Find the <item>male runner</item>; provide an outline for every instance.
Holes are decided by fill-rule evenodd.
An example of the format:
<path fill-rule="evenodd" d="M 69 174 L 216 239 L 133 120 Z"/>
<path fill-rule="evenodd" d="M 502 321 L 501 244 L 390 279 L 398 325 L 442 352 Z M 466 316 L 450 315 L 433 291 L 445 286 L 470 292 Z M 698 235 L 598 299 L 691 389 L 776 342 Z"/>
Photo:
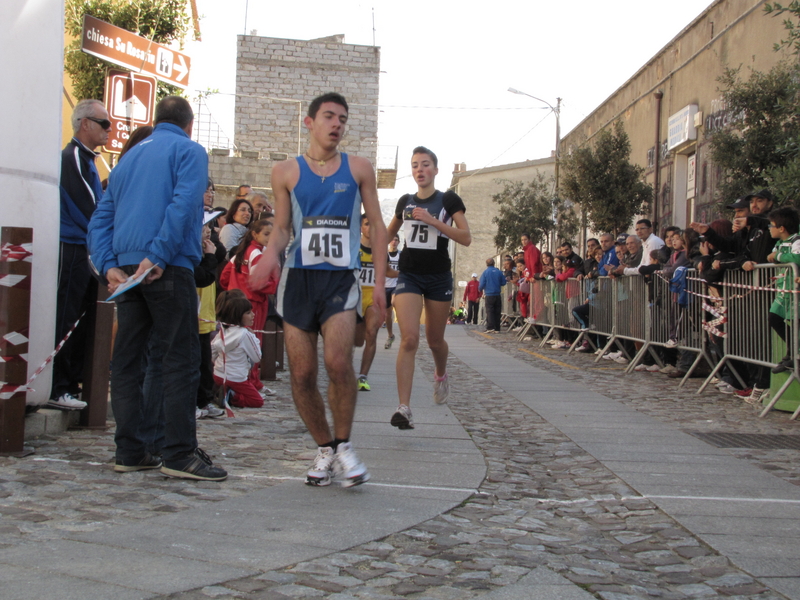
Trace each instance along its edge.
<path fill-rule="evenodd" d="M 360 214 L 363 210 L 369 220 L 375 267 L 374 306 L 380 320 L 384 315 L 387 236 L 378 201 L 375 173 L 368 159 L 340 153 L 337 148 L 344 134 L 348 116 L 348 104 L 338 93 L 329 93 L 312 100 L 304 123 L 310 133 L 309 146 L 304 155 L 276 164 L 272 172 L 272 185 L 275 201 L 275 225 L 270 241 L 259 262 L 251 271 L 251 285 L 257 289 L 265 286 L 293 232 L 294 236 L 279 284 L 277 310 L 283 318 L 293 397 L 298 411 L 319 448 L 312 468 L 308 471 L 306 483 L 315 486 L 328 486 L 335 474 L 346 488 L 366 482 L 371 477 L 353 449 L 350 438 L 357 393 L 356 379 L 352 364 L 357 312 L 361 310 L 359 279 Z M 320 332 L 323 337 L 324 364 L 329 378 L 328 402 L 333 418 L 333 430 L 329 425 L 317 380 L 318 368 L 317 343 Z"/>
<path fill-rule="evenodd" d="M 385 349 L 390 349 L 395 339 L 393 332 L 394 311 L 393 308 L 393 298 L 397 283 L 397 277 L 399 274 L 399 266 L 400 252 L 398 248 L 400 240 L 398 235 L 394 235 L 389 242 L 388 254 L 389 266 L 389 271 L 387 271 L 386 286 L 386 317 L 385 322 L 387 333 L 387 340 L 385 344 Z M 394 275 L 391 274 L 394 270 Z"/>
<path fill-rule="evenodd" d="M 373 300 L 375 270 L 374 266 L 370 236 L 370 221 L 364 213 L 361 217 L 360 263 L 361 261 L 360 281 L 362 296 L 362 313 L 364 321 L 357 326 L 356 339 L 356 346 L 361 346 L 360 340 L 364 341 L 364 348 L 357 382 L 359 391 L 371 391 L 367 378 L 377 349 L 377 334 L 384 319 L 378 312 Z M 396 277 L 400 274 L 389 266 L 387 270 L 387 278 Z M 390 301 L 387 297 L 387 306 Z"/>

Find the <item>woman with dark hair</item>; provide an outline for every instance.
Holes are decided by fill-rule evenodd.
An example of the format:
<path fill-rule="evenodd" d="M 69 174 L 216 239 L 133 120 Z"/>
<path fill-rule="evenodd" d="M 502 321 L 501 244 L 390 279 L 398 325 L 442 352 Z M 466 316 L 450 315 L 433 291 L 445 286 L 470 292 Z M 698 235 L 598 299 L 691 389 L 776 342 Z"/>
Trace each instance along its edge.
<path fill-rule="evenodd" d="M 235 248 L 241 241 L 247 232 L 253 217 L 253 208 L 249 201 L 242 199 L 238 199 L 232 203 L 226 217 L 226 224 L 221 230 L 219 235 L 221 241 L 228 252 Z"/>
<path fill-rule="evenodd" d="M 139 127 L 132 132 L 121 150 L 118 160 L 118 163 L 126 153 L 140 142 L 150 136 L 155 128 L 149 125 L 145 125 Z"/>

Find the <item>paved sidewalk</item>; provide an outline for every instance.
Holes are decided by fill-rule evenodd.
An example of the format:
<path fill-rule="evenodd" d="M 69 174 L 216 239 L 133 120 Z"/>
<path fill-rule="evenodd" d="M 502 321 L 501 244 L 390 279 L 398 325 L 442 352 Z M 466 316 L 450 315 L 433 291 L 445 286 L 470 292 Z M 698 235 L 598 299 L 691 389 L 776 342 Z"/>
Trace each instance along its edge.
<path fill-rule="evenodd" d="M 116 475 L 111 470 L 113 435 L 81 431 L 35 442 L 37 455 L 23 459 L 0 458 L 0 598 L 219 598 L 278 599 L 297 597 L 358 598 L 519 598 L 631 600 L 635 598 L 800 598 L 798 504 L 797 451 L 741 455 L 706 444 L 684 430 L 701 428 L 709 415 L 724 414 L 740 423 L 748 413 L 714 393 L 697 406 L 667 407 L 692 395 L 684 391 L 667 400 L 645 392 L 663 384 L 591 362 L 587 356 L 566 356 L 515 342 L 510 336 L 483 336 L 455 325 L 446 331 L 451 351 L 452 396 L 447 406 L 435 406 L 431 400 L 432 361 L 426 348 L 420 347 L 412 405 L 417 429 L 401 433 L 387 424 L 396 404 L 393 350 L 382 350 L 384 330 L 370 381 L 373 391 L 360 394 L 353 442 L 374 477 L 369 484 L 352 489 L 305 487 L 301 479 L 315 451 L 290 402 L 286 380 L 271 384 L 280 394 L 263 408 L 238 411 L 236 419 L 199 422 L 200 443 L 232 476 L 222 484 L 168 480 L 155 473 Z M 756 423 L 761 432 L 797 433 L 779 414 Z"/>

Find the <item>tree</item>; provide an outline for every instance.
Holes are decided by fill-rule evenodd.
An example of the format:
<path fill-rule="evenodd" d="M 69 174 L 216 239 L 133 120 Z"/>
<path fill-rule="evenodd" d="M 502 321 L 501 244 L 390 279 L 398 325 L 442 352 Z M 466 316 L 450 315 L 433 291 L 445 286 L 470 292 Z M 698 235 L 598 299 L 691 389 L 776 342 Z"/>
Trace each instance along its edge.
<path fill-rule="evenodd" d="M 628 229 L 634 217 L 647 209 L 653 196 L 652 186 L 644 181 L 644 168 L 630 162 L 631 145 L 621 122 L 617 121 L 611 130 L 605 129 L 599 133 L 593 147 L 584 145 L 562 160 L 561 191 L 582 209 L 591 228 L 596 231 L 615 234 Z"/>
<path fill-rule="evenodd" d="M 552 232 L 570 234 L 570 222 L 567 211 L 560 227 L 553 215 L 561 215 L 565 207 L 563 202 L 552 197 L 552 180 L 540 172 L 535 179 L 526 183 L 507 180 L 496 180 L 504 186 L 501 192 L 492 196 L 492 200 L 498 204 L 498 213 L 491 221 L 498 226 L 495 238 L 495 244 L 498 249 L 511 251 L 519 247 L 521 234 L 528 233 L 533 243 L 540 244 L 548 238 Z M 571 236 L 563 239 L 573 240 L 578 225 L 572 223 Z"/>
<path fill-rule="evenodd" d="M 740 79 L 739 69 L 728 69 L 719 80 L 723 87 L 722 94 L 731 122 L 728 128 L 713 133 L 710 142 L 712 160 L 723 169 L 725 176 L 718 189 L 719 200 L 726 203 L 760 188 L 772 186 L 772 191 L 780 198 L 788 196 L 796 197 L 797 180 L 792 180 L 792 173 L 798 172 L 798 141 L 800 137 L 800 70 L 795 62 L 783 61 L 765 73 L 753 70 L 746 81 Z"/>
<path fill-rule="evenodd" d="M 89 98 L 103 100 L 106 69 L 115 65 L 80 51 L 83 16 L 87 14 L 162 44 L 168 44 L 176 40 L 182 40 L 188 31 L 190 19 L 185 9 L 186 4 L 185 0 L 65 0 L 65 32 L 76 39 L 69 43 L 65 49 L 64 70 L 69 74 L 73 84 L 74 95 L 79 100 Z M 157 94 L 159 98 L 180 92 L 179 88 L 159 82 Z"/>

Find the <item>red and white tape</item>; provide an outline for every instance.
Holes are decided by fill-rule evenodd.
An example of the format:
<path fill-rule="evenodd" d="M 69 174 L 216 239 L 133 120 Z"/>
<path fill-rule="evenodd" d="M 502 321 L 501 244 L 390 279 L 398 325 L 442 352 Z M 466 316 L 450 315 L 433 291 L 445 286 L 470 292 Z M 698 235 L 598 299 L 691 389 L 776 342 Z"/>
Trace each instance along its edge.
<path fill-rule="evenodd" d="M 35 391 L 28 386 L 43 372 L 46 367 L 55 357 L 75 330 L 77 326 L 86 313 L 84 312 L 73 325 L 65 336 L 35 372 L 30 377 L 25 385 L 12 385 L 5 382 L 0 382 L 0 399 L 9 399 L 15 394 L 22 391 Z M 7 362 L 15 357 L 2 357 L 2 360 Z"/>

